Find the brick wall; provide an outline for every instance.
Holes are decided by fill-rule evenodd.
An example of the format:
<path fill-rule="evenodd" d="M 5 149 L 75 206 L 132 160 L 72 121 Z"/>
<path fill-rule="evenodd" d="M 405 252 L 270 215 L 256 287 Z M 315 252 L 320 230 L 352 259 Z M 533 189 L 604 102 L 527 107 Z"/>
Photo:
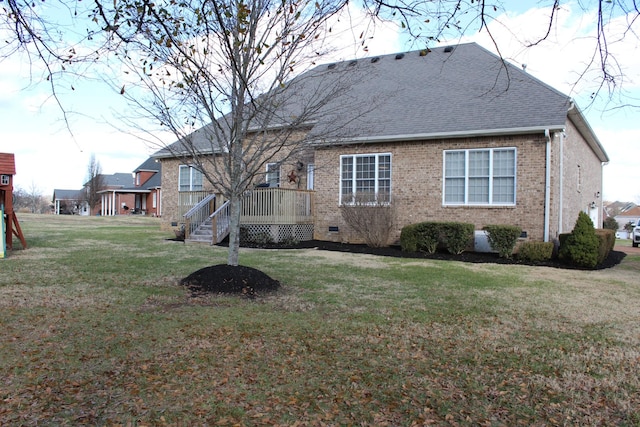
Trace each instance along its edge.
<path fill-rule="evenodd" d="M 563 187 L 561 201 L 561 215 L 558 220 L 560 233 L 569 232 L 573 229 L 580 210 L 590 214 L 592 201 L 596 203 L 596 211 L 600 212 L 602 200 L 602 163 L 590 149 L 580 134 L 572 123 L 568 121 L 562 146 L 562 183 Z M 594 224 L 598 228 L 602 228 L 602 218 L 598 215 L 598 223 Z"/>
<path fill-rule="evenodd" d="M 339 185 L 339 156 L 345 154 L 392 153 L 392 204 L 397 212 L 396 230 L 392 237 L 393 242 L 398 242 L 401 228 L 406 225 L 424 221 L 456 221 L 473 223 L 477 230 L 488 224 L 508 224 L 520 226 L 533 240 L 542 240 L 544 227 L 545 172 L 546 141 L 543 134 L 536 135 L 409 142 L 397 144 L 374 144 L 352 145 L 318 150 L 316 154 L 316 177 L 315 181 L 316 199 L 316 214 L 314 238 L 322 240 L 357 242 L 358 238 L 351 233 L 343 222 L 338 209 Z M 455 149 L 493 148 L 500 147 L 517 147 L 517 169 L 516 206 L 500 207 L 472 206 L 443 206 L 442 200 L 443 182 L 443 150 Z M 338 231 L 328 231 L 330 227 L 338 227 Z"/>

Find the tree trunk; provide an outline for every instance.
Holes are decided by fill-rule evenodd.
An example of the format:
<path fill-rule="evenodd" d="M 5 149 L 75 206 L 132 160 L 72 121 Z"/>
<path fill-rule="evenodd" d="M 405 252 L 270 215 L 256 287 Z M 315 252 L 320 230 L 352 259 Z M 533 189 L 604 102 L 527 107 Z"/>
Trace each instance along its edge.
<path fill-rule="evenodd" d="M 227 265 L 237 266 L 239 259 L 240 237 L 240 209 L 241 203 L 240 196 L 236 195 L 231 195 L 230 202 L 230 225 L 229 244 Z"/>

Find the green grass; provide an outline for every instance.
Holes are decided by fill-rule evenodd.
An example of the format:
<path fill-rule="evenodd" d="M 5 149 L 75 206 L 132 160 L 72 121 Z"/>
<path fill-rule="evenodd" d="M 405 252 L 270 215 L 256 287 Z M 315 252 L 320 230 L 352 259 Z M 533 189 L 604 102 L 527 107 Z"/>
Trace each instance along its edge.
<path fill-rule="evenodd" d="M 99 218 L 20 215 L 20 221 L 30 249 L 13 251 L 0 262 L 0 425 L 400 425 L 640 425 L 640 352 L 640 256 L 629 256 L 615 269 L 591 272 L 525 266 L 481 265 L 413 259 L 395 259 L 311 250 L 241 250 L 241 264 L 260 269 L 283 284 L 280 292 L 253 300 L 217 295 L 193 298 L 178 283 L 179 279 L 204 266 L 226 262 L 226 248 L 167 241 L 171 233 L 160 231 L 157 219 L 134 217 Z"/>

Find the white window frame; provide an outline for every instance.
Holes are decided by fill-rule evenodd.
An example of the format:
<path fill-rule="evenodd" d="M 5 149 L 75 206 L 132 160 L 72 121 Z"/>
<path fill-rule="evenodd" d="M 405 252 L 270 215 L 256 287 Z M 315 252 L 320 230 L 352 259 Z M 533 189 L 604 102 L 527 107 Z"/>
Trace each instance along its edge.
<path fill-rule="evenodd" d="M 178 186 L 178 192 L 197 191 L 203 191 L 203 177 L 202 173 L 198 169 L 191 165 L 179 165 Z M 180 177 L 182 176 L 182 171 L 185 168 L 189 168 L 189 188 L 187 189 L 182 188 Z M 198 174 L 200 178 L 200 183 L 194 182 L 194 178 L 197 178 Z"/>
<path fill-rule="evenodd" d="M 340 155 L 339 183 L 339 205 L 347 205 L 354 204 L 357 193 L 357 175 L 356 170 L 357 158 L 374 157 L 374 187 L 375 201 L 372 201 L 372 204 L 377 203 L 390 204 L 392 199 L 392 189 L 393 185 L 392 170 L 393 161 L 392 154 L 388 152 L 382 153 L 372 153 L 356 154 Z M 389 192 L 387 200 L 379 200 L 378 197 L 380 193 L 380 184 L 382 180 L 389 180 Z M 389 177 L 380 177 L 381 166 L 380 168 L 380 159 L 383 157 L 389 157 Z M 351 176 L 345 179 L 343 168 L 345 159 L 352 159 L 352 164 Z M 350 195 L 343 193 L 343 181 L 351 180 L 351 193 L 350 202 L 344 199 Z"/>
<path fill-rule="evenodd" d="M 442 202 L 443 206 L 515 206 L 517 199 L 517 147 L 497 147 L 495 148 L 461 149 L 449 150 L 443 150 L 442 171 Z M 513 174 L 513 200 L 510 202 L 494 202 L 494 180 L 500 176 L 494 176 L 494 153 L 497 151 L 513 151 L 514 155 Z M 477 202 L 469 201 L 469 184 L 470 180 L 469 163 L 469 152 L 489 152 L 488 188 L 488 202 Z M 448 153 L 464 153 L 465 162 L 464 169 L 464 176 L 449 177 L 453 179 L 464 179 L 464 200 L 460 202 L 452 202 L 446 200 L 447 179 L 446 158 Z M 511 175 L 505 177 L 511 178 Z"/>
<path fill-rule="evenodd" d="M 269 184 L 269 187 L 280 187 L 280 166 L 281 166 L 279 162 L 274 162 L 272 163 L 267 163 L 266 167 L 265 180 L 266 183 Z"/>
<path fill-rule="evenodd" d="M 5 174 L 1 175 L 0 176 L 1 181 L 0 184 L 3 185 L 9 185 L 10 180 L 10 176 L 8 175 L 3 175 Z"/>

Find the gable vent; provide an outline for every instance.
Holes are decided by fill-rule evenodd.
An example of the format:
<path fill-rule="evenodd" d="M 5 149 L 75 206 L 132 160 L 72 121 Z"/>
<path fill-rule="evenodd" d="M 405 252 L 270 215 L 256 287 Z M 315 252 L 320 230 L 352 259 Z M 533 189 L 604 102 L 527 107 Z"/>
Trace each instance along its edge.
<path fill-rule="evenodd" d="M 404 58 L 405 54 L 404 56 L 404 53 L 400 53 L 396 55 L 395 58 L 396 60 L 400 60 L 400 59 Z"/>
<path fill-rule="evenodd" d="M 450 53 L 453 52 L 454 48 L 453 46 L 448 46 L 444 48 L 444 52 L 446 53 Z"/>

